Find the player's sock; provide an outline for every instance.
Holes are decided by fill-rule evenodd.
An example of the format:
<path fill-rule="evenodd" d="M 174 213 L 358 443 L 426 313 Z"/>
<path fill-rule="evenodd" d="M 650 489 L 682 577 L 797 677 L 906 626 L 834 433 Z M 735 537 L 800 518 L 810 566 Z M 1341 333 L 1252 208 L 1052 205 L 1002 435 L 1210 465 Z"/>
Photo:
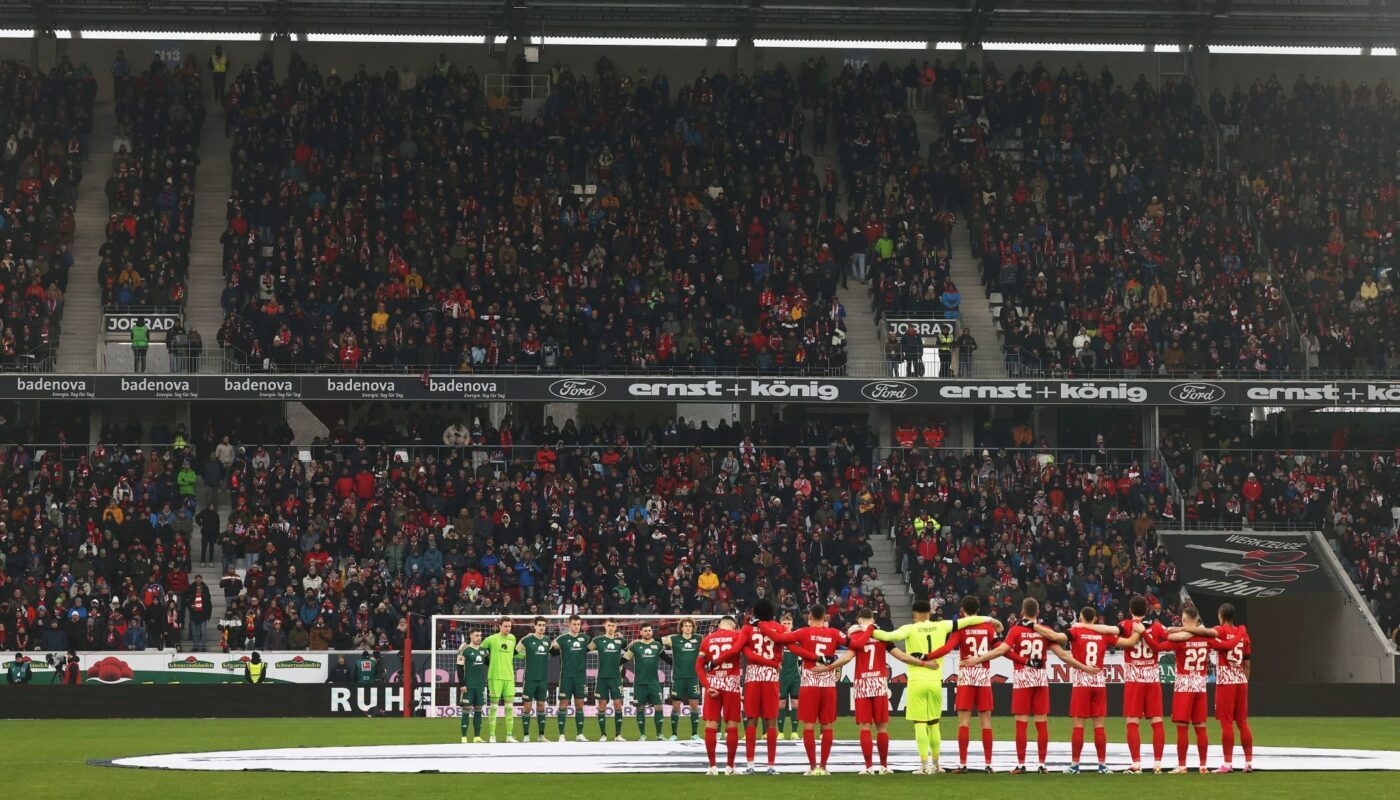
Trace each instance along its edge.
<path fill-rule="evenodd" d="M 1107 745 L 1105 728 L 1094 728 L 1094 739 L 1097 758 L 1100 765 L 1106 764 Z"/>
<path fill-rule="evenodd" d="M 636 711 L 636 720 L 639 733 L 639 737 L 645 737 L 646 733 L 645 722 L 646 721 L 645 708 L 639 705 Z"/>
<path fill-rule="evenodd" d="M 757 727 L 756 722 L 750 722 L 745 729 L 745 745 L 746 763 L 752 764 L 756 754 L 756 749 Z"/>
<path fill-rule="evenodd" d="M 1018 720 L 1015 723 L 1015 736 L 1017 757 L 1019 766 L 1024 766 L 1026 758 L 1026 754 L 1028 741 L 1028 721 Z"/>
<path fill-rule="evenodd" d="M 821 744 L 821 756 L 820 763 L 823 770 L 826 768 L 833 745 L 834 739 L 834 729 L 830 728 L 823 729 Z"/>
<path fill-rule="evenodd" d="M 556 714 L 558 733 L 560 737 L 565 736 L 567 712 L 567 706 L 561 701 Z"/>
<path fill-rule="evenodd" d="M 1130 753 L 1131 762 L 1134 766 L 1140 764 L 1141 743 L 1139 725 L 1137 722 L 1129 722 L 1126 726 L 1126 735 L 1127 743 Z"/>
<path fill-rule="evenodd" d="M 970 735 L 969 726 L 965 725 L 959 725 L 958 730 L 959 765 L 964 766 L 966 765 L 970 740 Z"/>
<path fill-rule="evenodd" d="M 522 710 L 521 716 L 523 729 L 523 737 L 528 740 L 530 736 L 531 716 L 529 709 L 527 708 Z"/>
<path fill-rule="evenodd" d="M 866 769 L 870 769 L 873 765 L 873 744 L 871 731 L 867 729 L 861 729 L 860 734 L 860 746 Z"/>
<path fill-rule="evenodd" d="M 473 712 L 472 720 L 474 732 L 474 737 L 481 737 L 483 719 L 482 718 L 482 713 L 480 709 L 474 709 Z"/>
<path fill-rule="evenodd" d="M 727 758 L 727 765 L 732 768 L 734 766 L 738 749 L 739 739 L 737 726 L 727 728 L 726 736 Z"/>
<path fill-rule="evenodd" d="M 788 709 L 783 708 L 779 710 L 778 721 L 778 730 L 785 733 L 787 729 Z"/>
<path fill-rule="evenodd" d="M 692 735 L 697 735 L 701 728 L 700 715 L 698 711 L 691 711 L 690 716 Z"/>
<path fill-rule="evenodd" d="M 653 718 L 654 728 L 657 739 L 660 739 L 662 735 L 663 723 L 663 710 L 659 706 L 654 709 Z"/>
<path fill-rule="evenodd" d="M 494 708 L 488 708 L 487 713 L 487 723 L 488 739 L 495 739 L 497 728 L 497 721 L 498 709 Z"/>
<path fill-rule="evenodd" d="M 1154 758 L 1154 764 L 1160 764 L 1164 755 L 1166 739 L 1164 722 L 1159 721 L 1152 724 L 1152 742 Z"/>
<path fill-rule="evenodd" d="M 993 743 L 994 741 L 993 730 L 989 727 L 982 729 L 982 740 L 985 762 L 987 766 L 991 765 L 993 749 Z"/>
<path fill-rule="evenodd" d="M 803 734 L 804 747 L 809 761 L 809 768 L 815 769 L 817 765 L 817 749 L 815 729 L 804 729 Z"/>
<path fill-rule="evenodd" d="M 574 722 L 576 733 L 576 735 L 582 735 L 584 730 L 584 715 L 581 709 L 575 707 L 574 716 Z"/>
<path fill-rule="evenodd" d="M 914 723 L 914 731 L 916 743 L 916 747 L 920 757 L 921 762 L 926 761 L 929 753 L 929 742 L 927 730 L 927 726 L 921 722 Z"/>
<path fill-rule="evenodd" d="M 615 708 L 613 718 L 615 736 L 619 736 L 622 734 L 623 722 L 621 710 Z"/>
<path fill-rule="evenodd" d="M 600 736 L 605 739 L 607 738 L 607 714 L 608 708 L 602 708 L 598 710 L 597 721 L 600 731 Z"/>
<path fill-rule="evenodd" d="M 1206 726 L 1198 726 L 1196 729 L 1196 747 L 1200 766 L 1203 767 L 1207 764 L 1208 742 L 1208 732 Z"/>
<path fill-rule="evenodd" d="M 1184 725 L 1177 725 L 1177 746 L 1178 766 L 1182 768 L 1186 766 L 1187 755 L 1189 748 L 1189 739 L 1188 726 Z"/>
<path fill-rule="evenodd" d="M 1049 740 L 1048 729 L 1048 721 L 1038 721 L 1036 723 L 1037 740 L 1039 763 L 1043 766 L 1046 762 L 1048 751 Z"/>
<path fill-rule="evenodd" d="M 1239 721 L 1240 739 L 1246 765 L 1252 765 L 1252 756 L 1253 748 L 1252 731 L 1247 722 Z"/>
<path fill-rule="evenodd" d="M 1221 741 L 1225 765 L 1231 765 L 1233 761 L 1233 756 L 1235 741 L 1233 722 L 1221 722 Z"/>
<path fill-rule="evenodd" d="M 1072 730 L 1072 740 L 1071 744 L 1072 756 L 1072 764 L 1077 765 L 1080 763 L 1082 751 L 1084 743 L 1084 728 L 1075 726 Z"/>
<path fill-rule="evenodd" d="M 670 717 L 671 735 L 674 737 L 678 737 L 680 714 L 679 709 L 673 709 Z"/>
<path fill-rule="evenodd" d="M 504 707 L 504 722 L 505 736 L 509 737 L 513 736 L 513 727 L 514 709 L 513 705 L 508 705 Z"/>
<path fill-rule="evenodd" d="M 716 767 L 718 729 L 706 727 L 704 733 L 704 738 L 706 750 L 710 766 Z"/>
<path fill-rule="evenodd" d="M 880 760 L 881 766 L 888 767 L 888 759 L 890 742 L 890 738 L 888 732 L 877 732 L 876 742 Z"/>
<path fill-rule="evenodd" d="M 766 729 L 765 735 L 766 739 L 767 764 L 771 767 L 776 763 L 777 746 L 779 733 L 776 726 L 771 726 Z"/>
<path fill-rule="evenodd" d="M 468 727 L 471 719 L 467 713 L 463 712 L 460 719 L 461 735 L 462 739 L 468 737 Z"/>

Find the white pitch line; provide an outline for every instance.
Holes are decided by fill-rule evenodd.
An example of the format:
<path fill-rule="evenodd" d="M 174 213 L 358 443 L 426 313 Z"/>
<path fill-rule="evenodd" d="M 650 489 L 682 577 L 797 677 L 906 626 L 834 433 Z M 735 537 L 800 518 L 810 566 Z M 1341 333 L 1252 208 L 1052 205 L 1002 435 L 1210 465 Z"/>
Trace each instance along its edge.
<path fill-rule="evenodd" d="M 181 753 L 128 757 L 101 763 L 112 766 L 170 770 L 358 773 L 583 774 L 670 773 L 703 772 L 708 763 L 702 743 L 682 742 L 625 742 L 401 745 L 297 748 Z M 1370 770 L 1400 771 L 1400 751 L 1255 747 L 1254 766 L 1261 771 L 1347 771 Z M 865 766 L 856 741 L 837 741 L 828 766 L 835 772 L 854 772 Z M 782 773 L 798 773 L 808 768 L 801 742 L 781 742 L 776 767 Z M 911 771 L 919 763 L 913 741 L 892 741 L 890 764 L 897 771 Z M 1000 773 L 1016 766 L 1013 743 L 999 740 L 994 748 L 993 767 Z M 1059 772 L 1070 764 L 1069 743 L 1051 742 L 1048 767 Z M 1130 763 L 1126 744 L 1109 744 L 1109 766 L 1117 772 Z M 944 741 L 940 757 L 944 768 L 957 765 L 957 743 Z M 970 748 L 969 767 L 979 769 L 984 765 L 980 742 Z M 1208 762 L 1212 768 L 1224 761 L 1219 744 L 1211 746 Z M 1164 767 L 1175 767 L 1175 743 L 1169 740 Z M 1093 746 L 1085 749 L 1082 765 L 1091 769 L 1096 765 Z M 766 745 L 760 741 L 757 766 L 766 766 Z M 1187 766 L 1197 766 L 1193 741 Z M 1235 766 L 1243 766 L 1243 752 L 1237 747 Z M 718 753 L 723 764 L 725 749 L 722 742 Z M 1029 766 L 1034 767 L 1034 746 Z"/>

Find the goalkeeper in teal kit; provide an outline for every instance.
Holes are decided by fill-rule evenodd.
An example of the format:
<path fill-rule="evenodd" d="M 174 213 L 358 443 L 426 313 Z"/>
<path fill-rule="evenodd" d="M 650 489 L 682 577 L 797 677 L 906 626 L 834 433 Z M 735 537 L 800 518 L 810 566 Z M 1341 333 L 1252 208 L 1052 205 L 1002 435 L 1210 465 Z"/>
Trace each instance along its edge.
<path fill-rule="evenodd" d="M 488 739 L 499 741 L 496 737 L 497 716 L 495 707 L 502 706 L 505 726 L 504 741 L 512 744 L 517 741 L 513 735 L 514 702 L 516 690 L 514 659 L 517 641 L 515 636 L 511 633 L 512 623 L 509 618 L 502 618 L 499 623 L 498 632 L 482 641 L 481 646 L 489 658 L 487 685 L 487 721 Z"/>

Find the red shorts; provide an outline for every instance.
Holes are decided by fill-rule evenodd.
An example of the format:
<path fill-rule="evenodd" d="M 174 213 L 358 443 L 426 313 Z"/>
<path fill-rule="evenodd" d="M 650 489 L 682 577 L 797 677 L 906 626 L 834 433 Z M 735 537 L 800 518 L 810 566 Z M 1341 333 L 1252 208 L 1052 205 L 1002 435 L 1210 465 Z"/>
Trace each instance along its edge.
<path fill-rule="evenodd" d="M 855 721 L 859 724 L 883 724 L 888 722 L 890 718 L 890 705 L 888 697 L 870 697 L 868 698 L 855 698 Z"/>
<path fill-rule="evenodd" d="M 1012 694 L 1012 715 L 1047 715 L 1049 711 L 1049 686 L 1040 686 L 1038 687 L 1014 688 Z"/>
<path fill-rule="evenodd" d="M 706 721 L 733 723 L 737 725 L 741 720 L 741 699 L 739 691 L 721 691 L 716 695 L 712 695 L 706 690 L 704 697 L 702 719 Z"/>
<path fill-rule="evenodd" d="M 1127 718 L 1144 718 L 1149 719 L 1163 716 L 1163 696 L 1161 683 L 1156 682 L 1149 683 L 1124 683 L 1123 716 Z"/>
<path fill-rule="evenodd" d="M 955 692 L 955 710 L 961 712 L 989 712 L 993 710 L 994 706 L 992 687 L 988 686 L 957 685 Z"/>
<path fill-rule="evenodd" d="M 837 693 L 835 687 L 814 687 L 804 686 L 799 689 L 798 709 L 797 714 L 799 721 L 805 723 L 829 724 L 835 721 L 837 713 Z"/>
<path fill-rule="evenodd" d="M 1070 708 L 1070 718 L 1083 719 L 1105 717 L 1107 714 L 1107 696 L 1105 687 L 1091 687 L 1077 686 L 1072 688 Z"/>
<path fill-rule="evenodd" d="M 1172 721 L 1177 724 L 1205 725 L 1207 716 L 1207 692 L 1174 692 L 1172 714 Z"/>
<path fill-rule="evenodd" d="M 778 718 L 779 706 L 779 683 L 775 681 L 757 681 L 746 684 L 744 688 L 743 707 L 747 718 L 752 719 L 774 720 Z"/>
<path fill-rule="evenodd" d="M 1248 684 L 1216 684 L 1216 719 L 1222 722 L 1238 721 L 1243 722 L 1248 720 Z"/>

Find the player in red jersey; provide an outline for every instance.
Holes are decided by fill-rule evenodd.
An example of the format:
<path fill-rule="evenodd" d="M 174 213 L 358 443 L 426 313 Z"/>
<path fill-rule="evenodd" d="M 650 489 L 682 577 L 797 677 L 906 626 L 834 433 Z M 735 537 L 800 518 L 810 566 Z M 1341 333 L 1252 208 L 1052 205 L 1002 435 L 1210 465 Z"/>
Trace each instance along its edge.
<path fill-rule="evenodd" d="M 1235 609 L 1231 603 L 1223 603 L 1218 610 L 1219 623 L 1213 631 L 1218 638 L 1231 639 L 1236 642 L 1230 649 L 1217 649 L 1216 682 L 1216 717 L 1220 725 L 1224 762 L 1217 773 L 1232 773 L 1235 727 L 1238 726 L 1245 761 L 1244 772 L 1252 772 L 1252 755 L 1253 749 L 1252 732 L 1248 723 L 1248 685 L 1252 645 L 1246 628 L 1242 625 L 1235 626 Z"/>
<path fill-rule="evenodd" d="M 721 720 L 726 724 L 727 774 L 735 774 L 734 765 L 738 747 L 738 729 L 741 713 L 740 684 L 740 657 L 747 642 L 747 631 L 738 630 L 734 617 L 725 616 L 718 622 L 718 628 L 703 639 L 696 661 L 697 678 L 705 693 L 702 715 L 705 722 L 705 741 L 709 764 L 708 774 L 717 776 L 716 758 L 718 727 Z"/>
<path fill-rule="evenodd" d="M 1096 670 L 1091 673 L 1075 672 L 1071 674 L 1072 685 L 1070 715 L 1072 719 L 1072 763 L 1066 771 L 1070 774 L 1078 774 L 1085 736 L 1084 730 L 1085 722 L 1092 719 L 1099 774 L 1109 774 L 1105 724 L 1107 712 L 1107 695 L 1105 677 L 1102 671 L 1104 656 L 1110 647 L 1133 647 L 1141 639 L 1141 626 L 1136 626 L 1129 638 L 1121 638 L 1117 627 L 1097 624 L 1098 612 L 1092 605 L 1081 609 L 1078 622 L 1065 633 L 1056 632 L 1043 625 L 1034 625 L 1036 632 L 1061 645 L 1069 644 L 1073 657 Z"/>
<path fill-rule="evenodd" d="M 771 635 L 786 633 L 786 627 L 774 622 L 775 609 L 769 599 L 759 599 L 753 607 L 754 624 L 745 628 L 748 638 L 744 652 L 746 663 L 744 678 L 744 694 L 746 767 L 743 774 L 756 774 L 753 764 L 756 752 L 757 725 L 759 720 L 764 721 L 767 750 L 767 774 L 777 775 L 776 763 L 779 703 L 779 672 L 782 654 Z"/>
<path fill-rule="evenodd" d="M 885 642 L 872 638 L 876 620 L 873 611 L 863 607 L 857 614 L 857 623 L 849 629 L 848 650 L 832 664 L 816 667 L 820 671 L 827 671 L 837 676 L 845 664 L 854 662 L 854 673 L 852 685 L 856 722 L 860 730 L 860 743 L 865 764 L 860 774 L 894 774 L 888 765 L 889 740 L 888 727 L 890 711 L 889 670 L 887 654 L 908 664 L 922 667 L 922 662 Z M 874 768 L 874 752 L 878 748 L 880 769 Z"/>
<path fill-rule="evenodd" d="M 835 659 L 837 650 L 846 640 L 844 634 L 826 625 L 826 609 L 820 605 L 813 605 L 808 612 L 808 627 L 779 634 L 773 637 L 777 643 L 784 644 L 802 660 L 798 708 L 798 719 L 803 725 L 803 739 L 809 762 L 809 769 L 805 775 L 827 775 L 826 767 L 834 738 L 833 727 L 837 711 L 837 698 L 834 672 L 818 671 L 816 667 Z M 823 728 L 819 759 L 814 729 L 819 725 Z"/>
<path fill-rule="evenodd" d="M 1146 626 L 1141 639 L 1125 653 L 1123 712 L 1126 724 L 1126 737 L 1132 762 L 1126 772 L 1133 775 L 1141 772 L 1141 743 L 1139 721 L 1146 716 L 1152 726 L 1152 743 L 1154 762 L 1153 773 L 1162 773 L 1161 762 L 1165 745 L 1165 734 L 1163 722 L 1163 701 L 1157 653 L 1174 649 L 1173 643 L 1167 641 L 1168 631 L 1158 622 L 1146 623 L 1147 605 L 1146 598 L 1140 595 L 1131 598 L 1129 604 L 1130 618 L 1120 622 L 1120 636 L 1130 636 L 1138 625 Z"/>
<path fill-rule="evenodd" d="M 1172 629 L 1168 639 L 1175 643 L 1176 663 L 1176 674 L 1173 697 L 1172 717 L 1177 729 L 1177 745 L 1178 765 L 1173 774 L 1189 773 L 1186 763 L 1189 746 L 1188 727 L 1194 727 L 1200 773 L 1207 773 L 1208 734 L 1206 726 L 1207 684 L 1211 651 L 1216 650 L 1230 650 L 1239 640 L 1239 636 L 1223 639 L 1212 638 L 1209 631 L 1200 627 L 1199 611 L 1189 604 L 1182 611 L 1182 629 Z"/>
<path fill-rule="evenodd" d="M 1024 774 L 1028 735 L 1028 723 L 1030 716 L 1035 718 L 1038 742 L 1039 772 L 1045 773 L 1049 741 L 1048 726 L 1049 699 L 1048 676 L 1045 666 L 1046 651 L 1053 652 L 1069 665 L 1083 672 L 1097 671 L 1077 660 L 1073 655 L 1035 631 L 1034 626 L 1040 610 L 1038 600 L 1028 597 L 1023 601 L 1022 610 L 1023 619 L 1009 630 L 1004 641 L 983 655 L 960 661 L 959 670 L 981 664 L 1000 656 L 1005 656 L 1015 664 L 1013 676 L 1012 711 L 1016 721 L 1016 742 L 1018 766 L 1012 770 L 1012 774 Z"/>
<path fill-rule="evenodd" d="M 959 766 L 953 771 L 957 774 L 966 774 L 970 738 L 970 722 L 972 713 L 978 713 L 985 762 L 984 771 L 988 773 L 994 772 L 991 766 L 994 739 L 991 718 L 993 706 L 991 671 L 984 663 L 964 669 L 958 668 L 955 701 L 958 719 Z M 988 652 L 1001 630 L 1001 622 L 994 621 L 959 629 L 952 634 L 944 646 L 924 656 L 924 660 L 937 661 L 954 649 L 959 649 L 959 661 L 975 658 Z M 960 615 L 964 618 L 980 615 L 980 599 L 970 594 L 960 601 Z"/>

